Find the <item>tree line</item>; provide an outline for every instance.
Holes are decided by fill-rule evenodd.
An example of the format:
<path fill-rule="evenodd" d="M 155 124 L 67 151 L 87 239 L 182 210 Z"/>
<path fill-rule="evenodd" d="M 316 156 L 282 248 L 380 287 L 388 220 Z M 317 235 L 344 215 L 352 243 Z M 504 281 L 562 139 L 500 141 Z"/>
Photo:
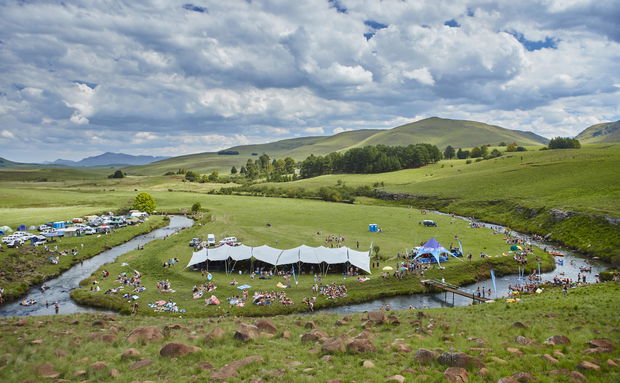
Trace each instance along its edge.
<path fill-rule="evenodd" d="M 350 149 L 343 153 L 336 152 L 323 156 L 317 156 L 311 155 L 299 164 L 301 178 L 308 178 L 326 174 L 343 173 L 372 173 L 387 172 L 411 168 L 416 168 L 439 161 L 442 155 L 439 149 L 434 145 L 422 143 L 408 146 L 389 146 L 381 145 Z"/>

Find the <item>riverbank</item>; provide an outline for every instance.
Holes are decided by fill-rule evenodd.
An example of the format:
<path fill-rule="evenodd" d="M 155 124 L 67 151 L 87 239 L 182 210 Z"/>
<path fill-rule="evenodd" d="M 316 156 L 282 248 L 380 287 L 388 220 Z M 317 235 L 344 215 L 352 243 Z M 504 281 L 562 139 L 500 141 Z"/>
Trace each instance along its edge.
<path fill-rule="evenodd" d="M 511 256 L 473 257 L 472 261 L 454 258 L 443 264 L 445 270 L 434 266 L 424 272 L 424 276 L 410 273 L 403 278 L 396 278 L 390 273 L 388 278 L 382 278 L 383 267 L 398 263 L 395 257 L 382 256 L 379 267 L 374 268 L 369 280 L 360 283 L 355 277 L 344 278 L 342 273 L 329 273 L 321 279 L 322 284 L 346 285 L 348 296 L 333 299 L 311 292 L 315 277 L 310 274 L 296 275 L 297 283 L 291 279 L 291 288 L 284 289 L 277 287 L 277 283 L 288 284 L 284 277 L 275 277 L 266 280 L 252 279 L 248 272 L 250 264 L 240 265 L 232 275 L 211 270 L 216 290 L 198 299 L 192 297 L 192 288 L 207 282 L 199 272 L 184 268 L 191 256 L 191 249 L 186 245 L 191 238 L 204 236 L 208 232 L 216 231 L 216 224 L 210 218 L 197 221 L 195 226 L 163 240 L 153 241 L 145 246 L 143 250 L 130 252 L 117 258 L 115 262 L 102 267 L 81 283 L 82 288 L 72 291 L 72 298 L 82 304 L 125 313 L 131 312 L 133 303 L 137 301 L 139 314 L 150 316 L 173 315 L 169 312 L 156 312 L 147 304 L 162 301 L 174 301 L 178 308 L 185 311 L 183 316 L 208 317 L 224 315 L 249 316 L 270 316 L 308 311 L 308 307 L 302 303 L 303 299 L 316 296 L 315 309 L 354 304 L 384 297 L 426 292 L 419 280 L 431 278 L 444 279 L 452 284 L 465 285 L 490 278 L 490 269 L 494 270 L 497 277 L 517 273 L 521 266 L 529 272 L 538 269 L 537 256 L 541 259 L 541 272 L 553 270 L 556 261 L 550 256 L 535 248 L 535 255 L 529 256 L 526 265 L 519 265 Z M 256 291 L 282 292 L 293 301 L 293 305 L 285 306 L 276 302 L 266 306 L 258 306 L 248 302 L 244 307 L 230 306 L 226 299 L 242 295 L 241 291 L 230 284 L 234 280 L 240 285 L 251 285 L 250 298 Z M 429 214 L 425 217 L 435 219 L 454 235 L 462 230 L 468 230 L 460 236 L 467 238 L 475 233 L 481 242 L 477 245 L 482 249 L 504 243 L 501 247 L 507 248 L 502 235 L 494 234 L 490 229 L 470 229 L 466 222 L 453 221 L 451 217 Z M 132 293 L 130 289 L 124 289 L 112 294 L 104 294 L 105 291 L 119 287 L 116 277 L 124 272 L 130 275 L 137 269 L 142 275 L 142 284 L 147 290 L 134 294 L 139 297 L 134 302 L 122 297 L 125 293 Z M 169 281 L 174 292 L 162 292 L 155 287 L 158 281 Z M 220 305 L 206 306 L 203 300 L 214 294 L 221 301 Z M 167 268 L 162 267 L 163 263 L 175 257 L 180 260 L 177 265 Z M 104 268 L 110 272 L 111 277 L 104 280 L 99 276 Z M 89 291 L 95 280 L 101 291 L 95 292 Z M 407 209 L 391 208 L 392 216 Z M 225 224 L 230 227 L 233 217 L 228 216 Z M 391 239 L 387 230 L 384 236 L 382 242 Z M 313 213 L 307 213 L 309 221 Z"/>
<path fill-rule="evenodd" d="M 55 252 L 65 251 L 67 255 L 60 255 L 60 263 L 52 264 L 49 260 L 50 252 L 46 252 L 43 247 L 24 246 L 17 249 L 0 249 L 0 288 L 4 289 L 3 299 L 5 304 L 16 300 L 23 296 L 30 288 L 56 277 L 72 267 L 101 253 L 106 250 L 130 241 L 134 237 L 148 233 L 165 225 L 168 221 L 167 217 L 154 215 L 144 222 L 134 226 L 117 229 L 106 235 L 96 235 L 68 238 L 64 238 L 47 246 Z M 72 253 L 71 249 L 77 249 L 77 255 Z"/>
<path fill-rule="evenodd" d="M 321 314 L 311 317 L 296 315 L 275 317 L 261 321 L 239 318 L 220 318 L 216 320 L 200 321 L 180 315 L 158 318 L 97 314 L 1 319 L 4 331 L 0 334 L 5 353 L 0 359 L 0 381 L 11 382 L 38 380 L 45 376 L 74 381 L 86 379 L 102 381 L 121 376 L 124 381 L 160 380 L 165 381 L 226 381 L 230 383 L 260 381 L 327 382 L 335 378 L 341 381 L 384 381 L 399 374 L 407 381 L 435 382 L 455 373 L 467 377 L 469 382 L 494 382 L 508 376 L 543 382 L 569 381 L 608 382 L 620 380 L 620 342 L 616 311 L 620 304 L 620 284 L 606 283 L 571 289 L 565 295 L 558 289 L 527 297 L 517 303 L 498 303 L 447 309 L 413 310 L 373 314 L 369 322 L 366 314 L 347 315 Z"/>

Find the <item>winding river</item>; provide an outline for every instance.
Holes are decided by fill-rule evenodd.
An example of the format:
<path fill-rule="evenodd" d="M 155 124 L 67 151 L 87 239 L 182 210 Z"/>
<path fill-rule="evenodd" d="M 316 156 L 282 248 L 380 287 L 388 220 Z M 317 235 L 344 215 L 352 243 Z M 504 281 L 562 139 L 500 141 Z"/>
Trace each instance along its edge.
<path fill-rule="evenodd" d="M 83 264 L 77 264 L 56 278 L 44 283 L 50 288 L 43 293 L 37 285 L 30 289 L 26 296 L 22 297 L 19 301 L 0 306 L 0 316 L 26 316 L 49 315 L 55 313 L 54 302 L 59 302 L 59 314 L 68 314 L 80 312 L 103 311 L 103 310 L 91 307 L 79 305 L 71 299 L 70 292 L 79 287 L 79 282 L 90 275 L 104 264 L 114 261 L 117 257 L 144 245 L 153 240 L 165 237 L 183 228 L 193 226 L 194 220 L 181 216 L 171 216 L 168 226 L 157 229 L 147 234 L 138 236 L 125 243 L 103 252 L 83 262 Z M 38 301 L 34 306 L 21 306 L 19 302 L 30 299 Z M 50 305 L 45 305 L 46 300 Z"/>
<path fill-rule="evenodd" d="M 25 316 L 48 315 L 56 313 L 52 302 L 59 302 L 59 314 L 68 314 L 80 312 L 104 311 L 96 308 L 78 305 L 70 297 L 70 291 L 79 287 L 79 282 L 91 274 L 104 264 L 114 261 L 117 257 L 135 249 L 153 240 L 167 236 L 183 228 L 193 226 L 193 220 L 182 216 L 172 216 L 169 225 L 133 239 L 128 242 L 106 251 L 73 267 L 58 277 L 45 283 L 50 289 L 42 293 L 38 286 L 32 288 L 22 300 L 33 299 L 40 303 L 30 306 L 21 306 L 16 302 L 0 306 L 0 316 Z M 402 295 L 374 300 L 367 302 L 318 310 L 314 313 L 325 312 L 347 314 L 378 310 L 382 306 L 389 305 L 392 310 L 405 310 L 412 306 L 418 308 L 448 307 L 470 305 L 472 301 L 463 296 L 441 293 L 421 294 Z M 576 280 L 582 266 L 590 266 L 593 272 L 585 273 L 588 282 L 594 282 L 596 274 L 606 269 L 603 263 L 583 258 L 573 252 L 557 248 L 549 243 L 535 240 L 530 236 L 511 231 L 511 235 L 519 237 L 539 247 L 563 252 L 565 256 L 555 258 L 564 262 L 557 266 L 555 270 L 542 274 L 543 281 L 550 281 L 556 276 Z M 492 292 L 491 298 L 498 298 L 507 296 L 509 286 L 520 282 L 517 274 L 497 278 L 496 283 L 497 290 Z M 485 281 L 462 287 L 463 291 L 474 292 L 478 289 L 493 289 L 491 280 Z M 475 221 L 479 224 L 492 229 L 502 231 L 506 229 L 501 226 Z M 465 217 L 455 217 L 459 219 L 471 220 Z M 44 305 L 47 300 L 49 306 Z"/>

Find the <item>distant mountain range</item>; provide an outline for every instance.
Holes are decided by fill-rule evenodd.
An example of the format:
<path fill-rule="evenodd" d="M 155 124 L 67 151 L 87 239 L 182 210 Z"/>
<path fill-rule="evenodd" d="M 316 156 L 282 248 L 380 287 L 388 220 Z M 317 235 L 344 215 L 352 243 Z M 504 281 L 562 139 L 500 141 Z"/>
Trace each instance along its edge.
<path fill-rule="evenodd" d="M 129 174 L 144 175 L 159 175 L 182 168 L 189 169 L 205 173 L 215 170 L 228 172 L 233 165 L 239 168 L 246 163 L 248 158 L 265 153 L 272 158 L 284 158 L 289 156 L 296 160 L 303 160 L 311 154 L 318 155 L 325 155 L 332 152 L 343 151 L 353 148 L 374 145 L 404 146 L 417 143 L 428 143 L 436 145 L 442 150 L 449 145 L 458 148 L 467 148 L 486 144 L 497 145 L 502 142 L 509 143 L 515 142 L 520 145 L 546 145 L 549 140 L 532 132 L 512 130 L 475 121 L 455 120 L 433 117 L 385 130 L 374 129 L 356 130 L 344 132 L 330 136 L 318 136 L 287 139 L 271 143 L 237 146 L 225 150 L 229 152 L 238 152 L 238 155 L 221 155 L 217 153 L 201 153 L 174 157 L 142 166 L 129 167 L 125 169 Z"/>
<path fill-rule="evenodd" d="M 45 163 L 49 165 L 59 165 L 81 167 L 104 166 L 119 166 L 140 165 L 144 165 L 169 158 L 170 157 L 162 156 L 130 155 L 122 153 L 117 153 L 107 152 L 100 155 L 85 158 L 79 161 L 75 161 L 60 159 L 54 161 Z"/>
<path fill-rule="evenodd" d="M 588 144 L 601 143 L 620 142 L 620 119 L 619 121 L 598 124 L 591 126 L 587 128 L 578 135 L 576 137 L 580 142 Z"/>

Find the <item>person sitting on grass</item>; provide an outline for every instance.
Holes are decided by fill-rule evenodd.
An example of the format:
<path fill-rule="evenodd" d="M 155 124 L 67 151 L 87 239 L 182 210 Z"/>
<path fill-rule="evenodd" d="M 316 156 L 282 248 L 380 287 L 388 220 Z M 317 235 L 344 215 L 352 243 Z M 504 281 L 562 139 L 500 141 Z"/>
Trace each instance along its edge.
<path fill-rule="evenodd" d="M 234 286 L 238 285 L 238 283 L 234 277 L 233 279 L 230 283 L 230 285 Z"/>

